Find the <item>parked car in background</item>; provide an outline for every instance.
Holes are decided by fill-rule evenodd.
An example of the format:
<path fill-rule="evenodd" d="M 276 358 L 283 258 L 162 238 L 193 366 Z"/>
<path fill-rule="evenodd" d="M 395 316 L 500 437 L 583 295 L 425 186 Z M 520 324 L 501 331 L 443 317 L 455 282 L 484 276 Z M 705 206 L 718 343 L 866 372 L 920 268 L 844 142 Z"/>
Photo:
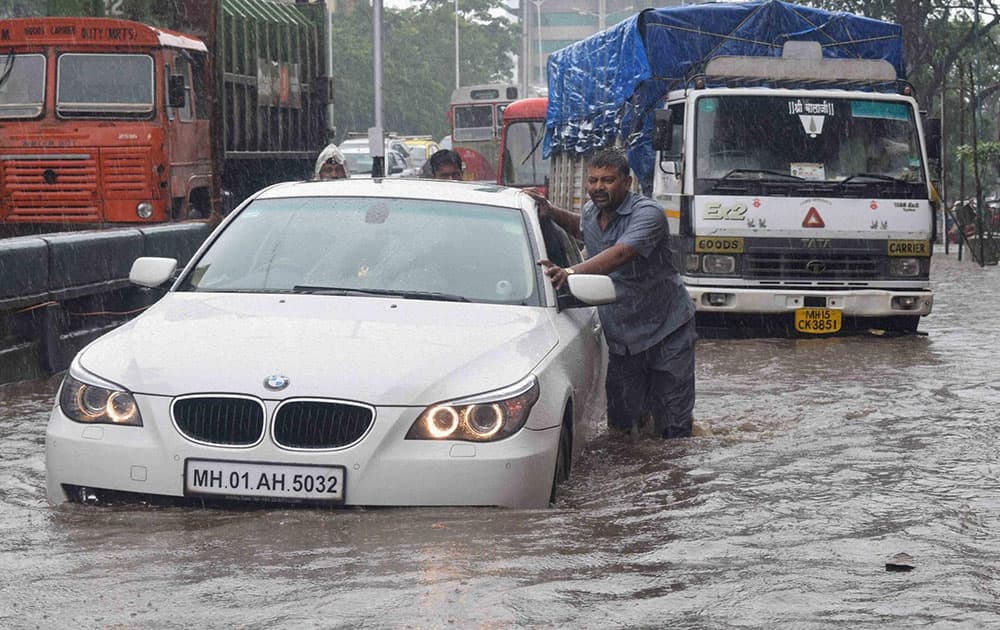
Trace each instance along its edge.
<path fill-rule="evenodd" d="M 414 167 L 409 158 L 409 149 L 399 137 L 390 137 L 385 139 L 385 176 L 415 177 L 419 175 L 419 167 Z M 371 174 L 372 160 L 369 141 L 367 135 L 349 134 L 347 139 L 342 142 L 340 148 L 344 152 L 350 166 L 349 171 L 351 175 L 365 176 Z"/>
<path fill-rule="evenodd" d="M 483 505 L 533 508 L 548 505 L 602 414 L 606 351 L 594 305 L 615 300 L 609 277 L 575 274 L 558 295 L 534 261 L 547 257 L 565 266 L 581 260 L 574 242 L 561 231 L 543 230 L 530 197 L 521 190 L 440 180 L 358 179 L 281 183 L 253 195 L 212 233 L 161 300 L 137 318 L 93 342 L 76 356 L 58 392 L 46 434 L 47 494 L 52 503 L 117 501 L 134 497 L 196 501 L 302 502 L 323 505 Z M 139 258 L 131 270 L 133 283 L 156 288 L 175 276 L 175 259 Z"/>
<path fill-rule="evenodd" d="M 403 142 L 410 150 L 409 160 L 412 167 L 420 169 L 429 158 L 439 149 L 439 145 L 429 136 L 408 136 L 403 138 Z"/>
<path fill-rule="evenodd" d="M 346 159 L 348 167 L 348 172 L 351 177 L 370 177 L 372 172 L 373 160 L 368 146 L 354 145 L 345 146 L 346 142 L 340 147 Z M 409 177 L 418 175 L 418 171 L 410 167 L 403 156 L 395 150 L 387 149 L 384 158 L 385 176 L 390 177 Z"/>

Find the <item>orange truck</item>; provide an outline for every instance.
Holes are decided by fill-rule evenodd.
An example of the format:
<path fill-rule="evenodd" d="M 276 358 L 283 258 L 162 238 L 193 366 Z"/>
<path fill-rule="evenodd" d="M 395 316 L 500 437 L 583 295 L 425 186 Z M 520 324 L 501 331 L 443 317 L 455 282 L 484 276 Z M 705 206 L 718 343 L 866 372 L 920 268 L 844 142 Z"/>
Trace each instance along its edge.
<path fill-rule="evenodd" d="M 549 161 L 543 157 L 543 144 L 545 129 L 547 98 L 541 97 L 534 97 L 517 100 L 504 108 L 500 142 L 500 151 L 497 169 L 497 183 L 505 186 L 538 188 L 547 193 L 549 173 Z"/>
<path fill-rule="evenodd" d="M 302 179 L 310 174 L 317 149 L 325 144 L 328 95 L 321 73 L 319 22 L 308 7 L 263 0 L 223 1 L 216 12 L 216 2 L 186 2 L 192 23 L 211 24 L 201 37 L 133 21 L 101 17 L 41 17 L 0 20 L 0 226 L 34 226 L 50 229 L 158 223 L 209 215 L 222 209 L 225 190 L 238 201 L 257 188 L 282 179 Z"/>

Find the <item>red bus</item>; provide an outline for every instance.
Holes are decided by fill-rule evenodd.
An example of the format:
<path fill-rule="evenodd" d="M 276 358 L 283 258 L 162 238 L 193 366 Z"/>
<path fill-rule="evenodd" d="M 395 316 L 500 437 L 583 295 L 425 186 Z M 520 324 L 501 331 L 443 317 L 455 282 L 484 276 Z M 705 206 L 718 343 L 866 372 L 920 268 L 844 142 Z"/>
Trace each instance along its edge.
<path fill-rule="evenodd" d="M 496 174 L 496 157 L 499 151 L 500 133 L 506 107 L 518 98 L 518 87 L 512 84 L 488 84 L 460 87 L 453 91 L 449 108 L 449 118 L 452 130 L 452 148 L 462 156 L 465 166 L 466 180 L 493 181 Z"/>

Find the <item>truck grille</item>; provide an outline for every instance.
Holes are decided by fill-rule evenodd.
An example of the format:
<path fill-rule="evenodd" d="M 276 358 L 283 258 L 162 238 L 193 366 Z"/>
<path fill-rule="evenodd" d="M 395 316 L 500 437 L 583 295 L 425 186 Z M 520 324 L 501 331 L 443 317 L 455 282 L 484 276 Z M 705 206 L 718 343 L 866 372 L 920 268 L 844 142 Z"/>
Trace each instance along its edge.
<path fill-rule="evenodd" d="M 198 442 L 223 446 L 249 446 L 258 443 L 263 436 L 264 422 L 264 409 L 261 403 L 252 399 L 233 397 L 191 397 L 175 401 L 172 408 L 172 413 L 175 425 L 185 437 Z"/>
<path fill-rule="evenodd" d="M 746 269 L 746 277 L 753 279 L 786 279 L 824 281 L 844 281 L 877 279 L 879 272 L 879 263 L 875 257 L 862 255 L 828 255 L 820 257 L 816 256 L 790 253 L 755 253 L 745 255 Z"/>
<path fill-rule="evenodd" d="M 145 150 L 128 151 L 124 150 L 102 152 L 101 163 L 105 192 L 105 196 L 109 198 L 141 198 L 148 195 L 151 187 L 147 177 L 151 170 L 147 166 L 147 159 Z"/>
<path fill-rule="evenodd" d="M 356 442 L 368 431 L 375 417 L 371 408 L 352 403 L 315 401 L 293 401 L 279 406 L 274 422 L 274 441 L 282 447 L 302 449 L 323 449 L 343 447 Z"/>
<path fill-rule="evenodd" d="M 98 176 L 96 160 L 92 156 L 83 154 L 75 155 L 40 154 L 36 155 L 0 155 L 2 178 L 2 196 L 6 201 L 6 220 L 12 222 L 75 220 L 94 221 L 99 220 L 98 195 Z"/>

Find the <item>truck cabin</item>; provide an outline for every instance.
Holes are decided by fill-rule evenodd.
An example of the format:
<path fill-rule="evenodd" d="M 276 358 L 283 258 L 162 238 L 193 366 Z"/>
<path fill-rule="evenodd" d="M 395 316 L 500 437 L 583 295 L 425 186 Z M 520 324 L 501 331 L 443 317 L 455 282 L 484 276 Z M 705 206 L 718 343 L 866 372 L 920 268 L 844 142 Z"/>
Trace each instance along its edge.
<path fill-rule="evenodd" d="M 549 160 L 543 158 L 543 146 L 547 98 L 528 98 L 513 102 L 505 109 L 501 139 L 501 154 L 497 182 L 502 185 L 517 187 L 546 187 L 549 173 Z"/>
<path fill-rule="evenodd" d="M 133 22 L 100 18 L 47 17 L 0 20 L 0 35 L 5 47 L 0 59 L 0 172 L 6 174 L 0 202 L 0 220 L 11 222 L 152 222 L 170 219 L 174 197 L 187 200 L 191 185 L 207 184 L 210 175 L 188 171 L 184 181 L 173 181 L 170 164 L 208 161 L 207 136 L 208 113 L 196 95 L 205 88 L 205 45 L 197 39 Z"/>

